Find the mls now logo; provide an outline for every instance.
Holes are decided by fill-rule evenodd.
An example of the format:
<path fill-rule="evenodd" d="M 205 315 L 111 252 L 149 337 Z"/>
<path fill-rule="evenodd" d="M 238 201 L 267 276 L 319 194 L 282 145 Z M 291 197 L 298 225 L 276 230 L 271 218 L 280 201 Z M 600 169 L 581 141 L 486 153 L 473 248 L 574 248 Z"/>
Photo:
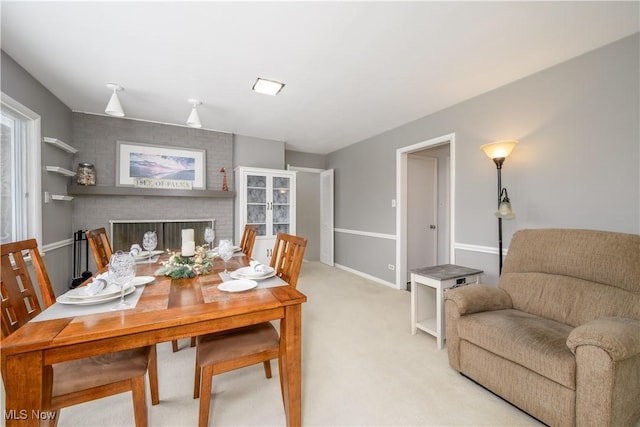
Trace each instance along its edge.
<path fill-rule="evenodd" d="M 15 409 L 9 410 L 4 410 L 4 418 L 7 420 L 26 420 L 30 418 L 33 418 L 41 420 L 54 420 L 57 414 L 53 411 L 48 411 L 32 410 L 30 413 L 28 410 L 24 409 L 19 410 Z"/>

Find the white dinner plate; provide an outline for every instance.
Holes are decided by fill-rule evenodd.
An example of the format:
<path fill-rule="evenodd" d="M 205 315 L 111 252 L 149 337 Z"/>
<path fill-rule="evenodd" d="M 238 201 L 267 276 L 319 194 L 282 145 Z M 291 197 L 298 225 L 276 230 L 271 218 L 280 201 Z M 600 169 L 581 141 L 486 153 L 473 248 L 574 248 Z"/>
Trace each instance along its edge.
<path fill-rule="evenodd" d="M 83 286 L 75 288 L 70 290 L 64 294 L 68 298 L 78 300 L 88 300 L 99 299 L 116 294 L 120 295 L 120 287 L 115 284 L 109 284 L 102 290 L 96 294 L 90 295 L 87 291 L 87 286 Z"/>
<path fill-rule="evenodd" d="M 133 280 L 129 282 L 129 285 L 140 286 L 147 284 L 151 282 L 156 279 L 152 276 L 136 276 Z"/>
<path fill-rule="evenodd" d="M 236 280 L 228 281 L 218 285 L 218 289 L 227 292 L 240 292 L 248 290 L 257 287 L 257 282 L 254 280 L 242 279 L 240 280 Z"/>
<path fill-rule="evenodd" d="M 232 277 L 238 279 L 251 279 L 258 280 L 275 276 L 275 271 L 272 267 L 264 266 L 266 272 L 255 272 L 252 266 L 247 266 L 238 269 L 230 273 Z M 237 277 L 234 277 L 234 272 Z"/>
<path fill-rule="evenodd" d="M 56 301 L 62 304 L 77 305 L 90 305 L 99 304 L 110 301 L 120 298 L 120 293 L 118 292 L 117 294 L 104 296 L 88 299 L 80 299 L 70 298 L 65 294 L 61 295 L 57 297 Z M 132 293 L 136 290 L 136 286 L 130 286 L 125 289 L 125 295 L 128 295 Z"/>

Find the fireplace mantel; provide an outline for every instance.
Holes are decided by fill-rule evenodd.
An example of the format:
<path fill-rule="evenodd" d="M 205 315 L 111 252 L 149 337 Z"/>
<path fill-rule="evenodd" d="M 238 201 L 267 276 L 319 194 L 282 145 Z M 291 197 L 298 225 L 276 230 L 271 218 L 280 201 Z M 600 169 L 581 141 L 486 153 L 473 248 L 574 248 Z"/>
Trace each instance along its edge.
<path fill-rule="evenodd" d="M 80 186 L 74 184 L 67 186 L 67 194 L 74 196 L 134 196 L 157 197 L 183 197 L 206 198 L 233 198 L 236 194 L 232 191 L 210 190 L 184 190 L 162 189 L 145 188 L 110 186 L 99 185 L 93 186 Z"/>

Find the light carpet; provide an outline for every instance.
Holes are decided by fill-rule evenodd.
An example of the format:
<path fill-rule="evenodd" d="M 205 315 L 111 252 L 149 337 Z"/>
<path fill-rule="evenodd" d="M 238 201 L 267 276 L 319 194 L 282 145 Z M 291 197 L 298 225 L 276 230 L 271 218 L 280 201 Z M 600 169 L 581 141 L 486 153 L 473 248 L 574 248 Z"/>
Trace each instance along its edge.
<path fill-rule="evenodd" d="M 303 306 L 303 424 L 309 426 L 540 426 L 539 422 L 451 369 L 448 364 L 446 350 L 437 350 L 435 338 L 421 331 L 415 336 L 410 333 L 410 296 L 408 292 L 395 290 L 345 271 L 316 262 L 304 262 L 297 288 L 309 298 Z M 286 424 L 279 386 L 277 362 L 272 362 L 273 378 L 267 381 L 261 364 L 220 375 L 214 376 L 210 426 L 281 426 Z M 182 340 L 180 352 L 172 353 L 170 343 L 158 344 L 160 395 L 160 405 L 149 405 L 149 425 L 154 426 L 195 426 L 198 420 L 198 400 L 193 399 L 194 349 L 188 347 L 188 340 Z M 130 392 L 61 410 L 58 426 L 128 426 L 134 423 Z"/>

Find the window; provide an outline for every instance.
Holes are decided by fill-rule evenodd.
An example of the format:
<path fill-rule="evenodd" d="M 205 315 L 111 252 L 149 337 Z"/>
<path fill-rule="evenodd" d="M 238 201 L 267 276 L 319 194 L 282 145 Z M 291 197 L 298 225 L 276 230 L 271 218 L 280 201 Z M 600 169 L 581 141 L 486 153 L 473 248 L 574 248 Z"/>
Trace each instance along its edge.
<path fill-rule="evenodd" d="M 3 93 L 0 114 L 0 242 L 4 243 L 31 238 L 36 238 L 41 246 L 41 215 L 40 194 L 41 190 L 40 137 L 40 117 L 35 113 L 4 94 Z"/>

